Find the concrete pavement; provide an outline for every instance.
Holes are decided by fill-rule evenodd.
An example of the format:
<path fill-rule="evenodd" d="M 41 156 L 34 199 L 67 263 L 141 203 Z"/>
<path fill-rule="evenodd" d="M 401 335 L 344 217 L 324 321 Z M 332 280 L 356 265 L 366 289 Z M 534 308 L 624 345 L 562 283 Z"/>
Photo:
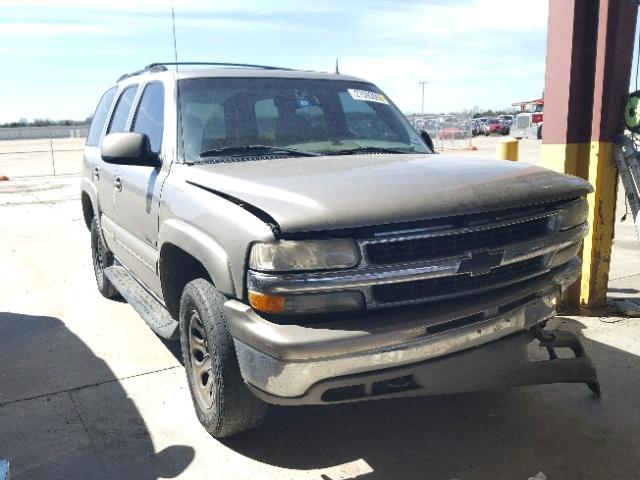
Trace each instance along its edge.
<path fill-rule="evenodd" d="M 489 392 L 325 407 L 275 408 L 262 427 L 224 441 L 214 440 L 201 428 L 193 412 L 177 348 L 158 339 L 127 304 L 103 299 L 95 289 L 90 257 L 89 236 L 81 217 L 76 176 L 0 182 L 0 449 L 0 458 L 10 458 L 14 479 L 232 479 L 469 479 L 525 480 L 541 471 L 550 479 L 635 479 L 640 471 L 640 320 L 607 315 L 588 317 L 557 317 L 554 325 L 583 333 L 586 347 L 599 370 L 604 397 L 595 400 L 584 385 L 556 385 Z M 612 295 L 635 294 L 640 291 L 639 241 L 635 240 L 631 224 L 618 224 L 612 271 Z"/>

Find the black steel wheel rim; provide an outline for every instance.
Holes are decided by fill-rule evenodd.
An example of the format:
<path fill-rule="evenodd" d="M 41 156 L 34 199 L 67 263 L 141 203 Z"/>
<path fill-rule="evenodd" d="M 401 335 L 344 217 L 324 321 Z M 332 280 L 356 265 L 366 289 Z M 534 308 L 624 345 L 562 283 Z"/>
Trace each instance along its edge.
<path fill-rule="evenodd" d="M 199 315 L 197 311 L 191 310 L 189 313 L 189 346 L 190 358 L 194 389 L 197 397 L 202 406 L 208 409 L 212 408 L 214 403 L 214 382 L 212 368 L 211 357 L 209 353 L 208 343 L 205 330 Z"/>
<path fill-rule="evenodd" d="M 101 243 L 94 234 L 94 238 L 92 238 L 93 246 L 93 262 L 95 274 L 98 281 L 101 282 L 104 274 L 103 271 L 103 260 L 102 262 L 103 254 L 103 248 L 101 248 Z"/>

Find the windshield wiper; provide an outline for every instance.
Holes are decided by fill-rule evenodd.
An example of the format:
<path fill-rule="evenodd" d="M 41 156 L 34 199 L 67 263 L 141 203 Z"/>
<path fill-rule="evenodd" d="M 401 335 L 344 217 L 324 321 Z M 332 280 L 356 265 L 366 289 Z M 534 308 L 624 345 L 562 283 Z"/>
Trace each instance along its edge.
<path fill-rule="evenodd" d="M 332 151 L 322 152 L 323 155 L 348 155 L 364 153 L 383 153 L 398 154 L 415 153 L 419 152 L 412 151 L 393 148 L 380 147 L 368 146 L 359 147 Z"/>
<path fill-rule="evenodd" d="M 257 156 L 273 154 L 289 154 L 290 156 L 307 157 L 320 156 L 317 152 L 303 151 L 290 148 L 265 145 L 247 145 L 243 146 L 226 147 L 215 149 L 207 150 L 200 153 L 199 157 L 203 158 L 212 157 L 242 157 Z"/>

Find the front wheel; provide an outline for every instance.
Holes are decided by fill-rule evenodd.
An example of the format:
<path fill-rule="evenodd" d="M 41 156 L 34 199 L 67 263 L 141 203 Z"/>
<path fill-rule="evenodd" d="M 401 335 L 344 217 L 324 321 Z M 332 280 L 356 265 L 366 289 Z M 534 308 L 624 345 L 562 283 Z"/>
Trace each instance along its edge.
<path fill-rule="evenodd" d="M 180 323 L 180 338 L 185 369 L 193 403 L 198 419 L 207 431 L 214 437 L 226 437 L 254 427 L 262 422 L 268 412 L 268 405 L 252 394 L 244 383 L 238 364 L 233 341 L 227 329 L 223 306 L 226 299 L 212 284 L 203 279 L 196 279 L 186 285 L 182 294 L 179 317 Z"/>

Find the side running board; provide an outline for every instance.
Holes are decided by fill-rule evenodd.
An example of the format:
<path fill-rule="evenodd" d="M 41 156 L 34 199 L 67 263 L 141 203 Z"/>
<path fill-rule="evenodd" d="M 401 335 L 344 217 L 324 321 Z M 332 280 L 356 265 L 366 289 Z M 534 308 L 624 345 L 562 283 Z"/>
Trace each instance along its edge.
<path fill-rule="evenodd" d="M 166 339 L 175 339 L 179 333 L 178 328 L 179 324 L 161 304 L 141 285 L 135 279 L 126 269 L 118 265 L 114 265 L 104 269 L 104 273 L 122 296 L 144 320 L 157 335 Z"/>

